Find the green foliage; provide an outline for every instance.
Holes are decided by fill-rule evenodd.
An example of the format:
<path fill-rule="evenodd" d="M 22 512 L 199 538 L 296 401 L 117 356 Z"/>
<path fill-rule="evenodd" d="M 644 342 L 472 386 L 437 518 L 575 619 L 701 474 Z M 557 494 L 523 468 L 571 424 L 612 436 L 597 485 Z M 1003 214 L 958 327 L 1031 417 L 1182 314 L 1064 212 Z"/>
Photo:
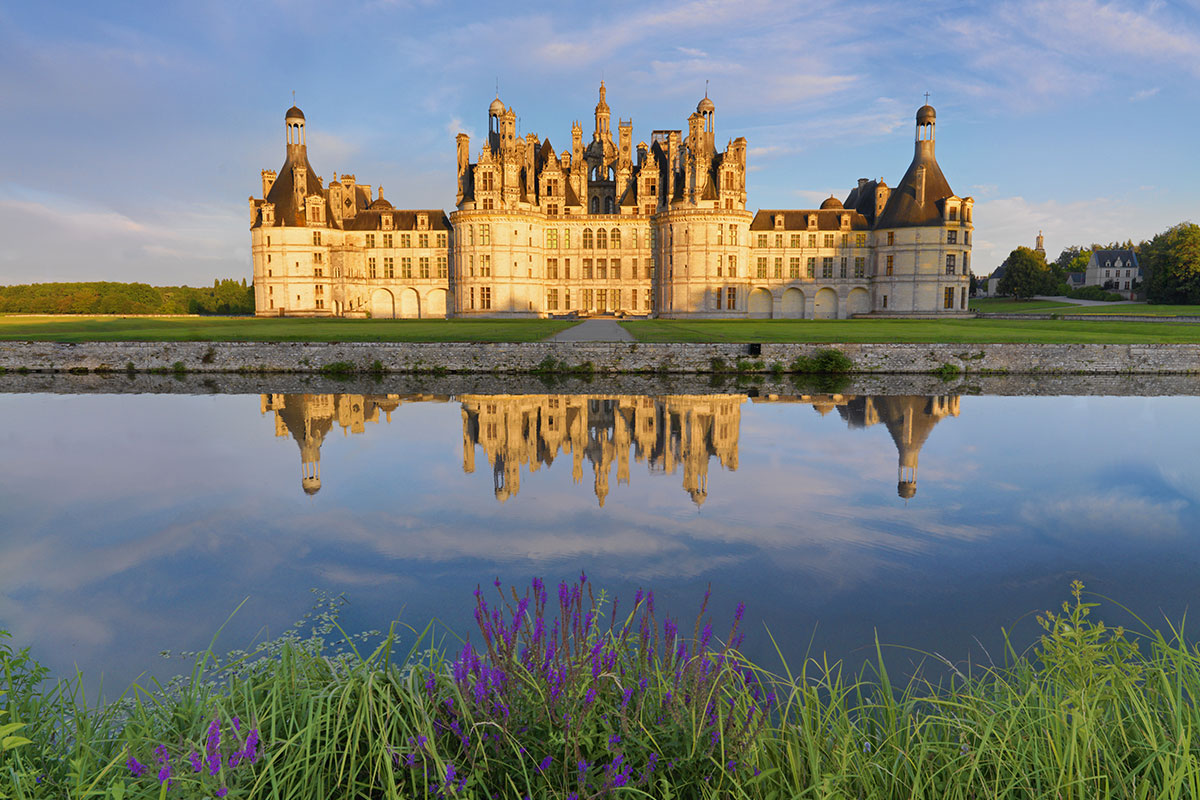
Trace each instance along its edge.
<path fill-rule="evenodd" d="M 138 315 L 161 314 L 254 314 L 253 286 L 247 287 L 244 281 L 214 280 L 213 288 L 171 287 L 155 287 L 142 283 L 96 282 L 54 283 L 0 286 L 0 313 L 47 314 L 103 314 L 108 315 L 129 314 Z"/>
<path fill-rule="evenodd" d="M 1092 285 L 1078 288 L 1066 292 L 1066 296 L 1075 299 L 1079 299 L 1109 302 L 1115 302 L 1125 299 L 1122 295 L 1109 292 L 1098 286 Z"/>
<path fill-rule="evenodd" d="M 177 375 L 183 375 L 187 373 L 187 369 L 185 364 L 181 361 L 176 361 L 172 366 L 172 371 Z"/>
<path fill-rule="evenodd" d="M 1039 294 L 1045 294 L 1054 291 L 1060 281 L 1047 265 L 1043 255 L 1026 247 L 1019 247 L 1012 251 L 1004 263 L 1006 270 L 996 286 L 999 294 L 1012 296 L 1019 299 L 1029 298 Z"/>
<path fill-rule="evenodd" d="M 1190 223 L 1180 223 L 1157 235 L 1139 248 L 1139 261 L 1146 273 L 1146 296 L 1150 303 L 1175 304 L 1200 304 L 1200 226 Z"/>
<path fill-rule="evenodd" d="M 961 369 L 956 365 L 949 363 L 945 363 L 932 372 L 944 381 L 950 381 L 955 379 L 961 374 Z"/>
<path fill-rule="evenodd" d="M 846 373 L 854 370 L 854 364 L 852 360 L 839 350 L 831 348 L 825 348 L 816 351 L 813 356 L 799 356 L 791 363 L 789 371 L 796 373 L 837 374 Z"/>
<path fill-rule="evenodd" d="M 710 372 L 717 374 L 723 374 L 729 372 L 729 367 L 724 358 L 715 356 L 710 359 Z"/>
<path fill-rule="evenodd" d="M 328 363 L 321 366 L 319 371 L 323 376 L 341 379 L 348 378 L 357 372 L 357 368 L 352 362 L 342 361 Z"/>

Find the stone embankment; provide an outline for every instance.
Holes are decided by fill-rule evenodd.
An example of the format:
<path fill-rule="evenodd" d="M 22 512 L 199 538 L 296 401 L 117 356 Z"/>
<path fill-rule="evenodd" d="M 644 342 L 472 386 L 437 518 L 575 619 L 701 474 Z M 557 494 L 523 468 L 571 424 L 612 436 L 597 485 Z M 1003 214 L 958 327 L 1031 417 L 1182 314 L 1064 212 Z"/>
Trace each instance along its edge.
<path fill-rule="evenodd" d="M 582 372 L 604 374 L 649 373 L 771 372 L 825 349 L 837 349 L 852 361 L 854 372 L 907 374 L 1184 374 L 1200 372 L 1200 344 L 916 344 L 894 343 L 834 344 L 658 344 L 636 343 L 257 343 L 233 342 L 95 342 L 71 344 L 28 342 L 0 342 L 0 368 L 12 372 L 131 372 L 226 373 L 485 373 Z"/>

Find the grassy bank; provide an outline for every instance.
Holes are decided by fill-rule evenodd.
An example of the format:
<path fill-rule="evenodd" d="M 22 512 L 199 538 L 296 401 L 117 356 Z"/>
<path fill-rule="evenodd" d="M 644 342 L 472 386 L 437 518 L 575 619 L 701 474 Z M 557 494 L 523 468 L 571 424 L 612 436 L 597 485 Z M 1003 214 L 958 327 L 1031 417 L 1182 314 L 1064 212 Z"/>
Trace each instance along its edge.
<path fill-rule="evenodd" d="M 916 343 L 1088 343 L 1111 344 L 1146 343 L 1200 343 L 1200 325 L 1174 323 L 1109 321 L 964 319 L 960 320 L 655 320 L 622 321 L 622 326 L 642 342 L 803 342 L 824 343 L 893 342 Z"/>
<path fill-rule="evenodd" d="M 1083 307 L 1077 304 L 1067 302 L 1048 300 L 1016 300 L 1008 298 L 974 298 L 969 301 L 969 310 L 984 313 L 1013 313 L 1059 311 L 1063 312 Z"/>
<path fill-rule="evenodd" d="M 85 712 L 74 682 L 42 692 L 36 664 L 1 647 L 7 721 L 16 720 L 0 756 L 0 785 L 13 797 L 186 797 L 391 798 L 400 797 L 677 798 L 1143 798 L 1200 796 L 1200 710 L 1200 652 L 1173 632 L 1132 634 L 1096 622 L 1078 584 L 1061 611 L 1041 615 L 1045 635 L 1027 654 L 1006 653 L 1006 665 L 963 670 L 931 660 L 938 679 L 894 684 L 880 658 L 860 675 L 816 658 L 772 673 L 740 656 L 742 605 L 715 632 L 706 599 L 693 625 L 656 617 L 653 593 L 609 603 L 582 577 L 555 590 L 536 581 L 525 591 L 477 591 L 475 645 L 395 627 L 374 651 L 332 650 L 325 640 L 344 637 L 328 610 L 316 617 L 317 627 L 220 661 L 206 652 L 189 679 L 167 687 L 133 688 L 123 702 Z"/>
<path fill-rule="evenodd" d="M 0 340 L 64 342 L 109 341 L 393 342 L 520 342 L 539 341 L 573 325 L 575 321 L 541 320 L 368 320 L 220 317 L 166 317 L 146 318 L 126 317 L 0 316 Z"/>

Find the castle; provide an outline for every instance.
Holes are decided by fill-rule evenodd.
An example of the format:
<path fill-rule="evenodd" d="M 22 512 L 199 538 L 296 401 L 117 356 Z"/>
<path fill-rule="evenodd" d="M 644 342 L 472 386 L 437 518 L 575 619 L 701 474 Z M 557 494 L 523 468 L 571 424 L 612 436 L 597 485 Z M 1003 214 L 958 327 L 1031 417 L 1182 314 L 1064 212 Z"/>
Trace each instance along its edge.
<path fill-rule="evenodd" d="M 591 140 L 585 144 L 580 122 L 572 125 L 570 147 L 560 151 L 534 134 L 516 135 L 516 113 L 497 97 L 488 108 L 488 135 L 473 163 L 467 134 L 457 134 L 456 210 L 448 216 L 440 209 L 399 210 L 352 175 L 334 175 L 327 187 L 308 162 L 304 113 L 294 106 L 286 112 L 286 159 L 282 169 L 262 171 L 262 199 L 249 198 L 256 313 L 261 316 L 319 316 L 387 318 L 516 317 L 604 314 L 690 318 L 830 318 L 965 314 L 969 284 L 973 198 L 954 195 L 935 158 L 936 111 L 928 104 L 917 110 L 914 160 L 894 189 L 880 180 L 860 179 L 842 202 L 831 196 L 818 209 L 746 210 L 747 141 L 739 136 L 717 150 L 714 102 L 705 95 L 683 130 L 658 130 L 634 147 L 632 122 L 620 119 L 614 142 L 605 85 L 601 81 Z"/>

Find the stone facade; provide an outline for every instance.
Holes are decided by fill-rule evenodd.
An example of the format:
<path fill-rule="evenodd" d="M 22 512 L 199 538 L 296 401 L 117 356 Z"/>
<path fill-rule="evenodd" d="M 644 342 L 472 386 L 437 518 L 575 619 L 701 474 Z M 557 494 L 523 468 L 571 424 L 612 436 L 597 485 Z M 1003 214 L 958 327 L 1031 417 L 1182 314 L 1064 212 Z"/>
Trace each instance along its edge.
<path fill-rule="evenodd" d="M 706 95 L 687 119 L 687 130 L 659 130 L 634 147 L 632 121 L 619 119 L 615 141 L 603 82 L 590 141 L 585 145 L 581 123 L 573 123 L 570 147 L 559 152 L 535 134 L 516 136 L 516 113 L 497 98 L 488 109 L 488 138 L 472 163 L 469 136 L 458 134 L 456 209 L 449 218 L 435 210 L 398 211 L 349 174 L 324 185 L 307 160 L 304 114 L 294 107 L 286 113 L 287 153 L 282 170 L 262 172 L 262 199 L 250 198 L 257 314 L 266 315 L 409 317 L 537 317 L 600 314 L 704 318 L 843 318 L 855 315 L 965 314 L 970 271 L 973 200 L 953 194 L 933 153 L 936 112 L 927 105 L 918 110 L 914 159 L 895 189 L 880 180 L 860 179 L 843 202 L 831 197 L 818 209 L 747 211 L 747 140 L 739 136 L 717 149 L 714 103 Z"/>

